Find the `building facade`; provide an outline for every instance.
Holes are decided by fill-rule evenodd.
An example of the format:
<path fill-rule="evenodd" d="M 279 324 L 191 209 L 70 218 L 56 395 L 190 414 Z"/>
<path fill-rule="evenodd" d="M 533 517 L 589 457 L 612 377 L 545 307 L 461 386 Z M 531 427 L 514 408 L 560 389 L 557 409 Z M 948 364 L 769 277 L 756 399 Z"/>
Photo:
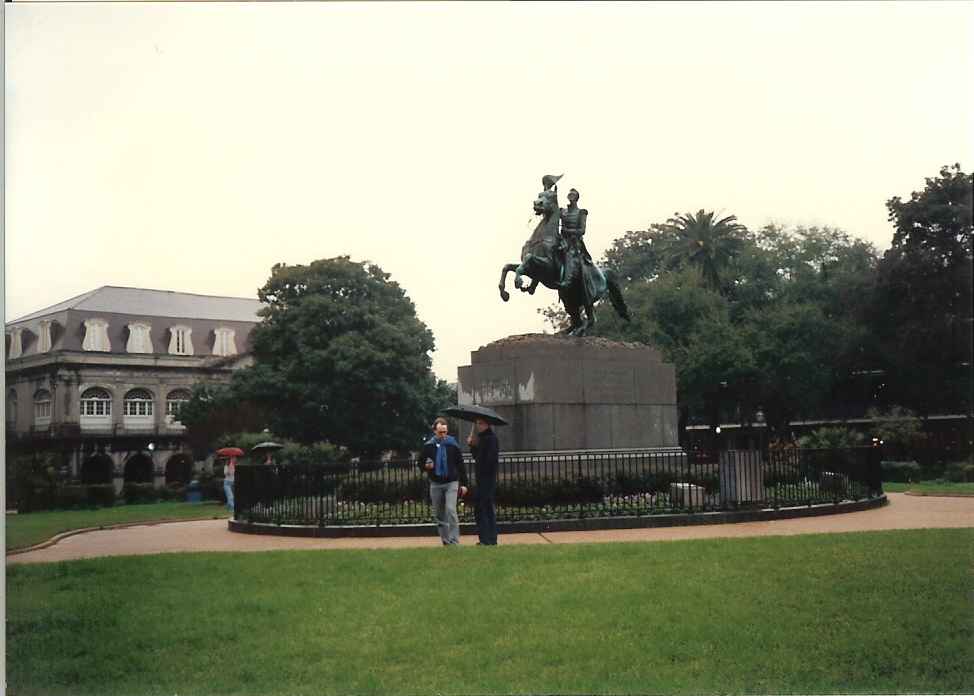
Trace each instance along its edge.
<path fill-rule="evenodd" d="M 189 481 L 195 465 L 177 414 L 196 383 L 226 383 L 233 371 L 249 363 L 250 332 L 259 321 L 260 302 L 256 299 L 210 296 L 146 289 L 106 286 L 7 323 L 5 330 L 6 380 L 5 410 L 8 458 L 39 452 L 56 453 L 63 475 L 84 483 L 114 483 L 119 492 L 125 482 L 163 484 L 173 481 Z"/>

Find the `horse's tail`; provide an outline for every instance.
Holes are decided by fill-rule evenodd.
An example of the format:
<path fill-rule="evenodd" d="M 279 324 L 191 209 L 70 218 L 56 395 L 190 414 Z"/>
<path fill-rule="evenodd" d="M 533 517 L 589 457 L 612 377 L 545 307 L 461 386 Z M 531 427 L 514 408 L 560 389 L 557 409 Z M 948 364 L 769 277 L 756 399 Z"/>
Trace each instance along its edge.
<path fill-rule="evenodd" d="M 611 270 L 607 269 L 604 272 L 609 298 L 613 307 L 619 316 L 627 322 L 631 320 L 631 315 L 622 295 L 621 288 L 614 274 Z"/>

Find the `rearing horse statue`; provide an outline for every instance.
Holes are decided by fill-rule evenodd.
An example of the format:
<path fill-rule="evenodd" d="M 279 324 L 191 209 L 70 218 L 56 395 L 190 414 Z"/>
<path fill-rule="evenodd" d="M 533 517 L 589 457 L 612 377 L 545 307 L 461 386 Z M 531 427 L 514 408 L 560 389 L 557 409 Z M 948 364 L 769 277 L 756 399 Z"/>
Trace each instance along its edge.
<path fill-rule="evenodd" d="M 567 279 L 563 277 L 565 253 L 573 253 L 560 231 L 562 212 L 558 205 L 555 183 L 559 177 L 546 176 L 543 180 L 544 189 L 534 201 L 534 212 L 542 218 L 522 248 L 520 264 L 513 263 L 503 266 L 499 287 L 501 297 L 506 303 L 510 296 L 506 289 L 506 279 L 509 272 L 515 271 L 514 286 L 523 292 L 534 293 L 539 283 L 557 291 L 571 322 L 565 333 L 572 336 L 583 336 L 596 324 L 594 304 L 607 295 L 618 315 L 626 321 L 631 319 L 619 286 L 611 271 L 601 269 L 586 258 L 580 272 Z M 586 318 L 583 322 L 581 314 L 584 307 Z M 531 283 L 525 284 L 524 277 L 530 278 Z"/>

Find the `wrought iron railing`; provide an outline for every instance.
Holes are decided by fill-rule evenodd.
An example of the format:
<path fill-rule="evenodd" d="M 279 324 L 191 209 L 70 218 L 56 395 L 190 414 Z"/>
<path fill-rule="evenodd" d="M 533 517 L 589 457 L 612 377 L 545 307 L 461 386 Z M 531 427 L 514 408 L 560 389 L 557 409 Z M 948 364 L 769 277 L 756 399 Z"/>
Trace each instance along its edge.
<path fill-rule="evenodd" d="M 882 493 L 879 448 L 837 450 L 730 451 L 721 453 L 719 461 L 693 462 L 683 453 L 625 450 L 501 455 L 496 499 L 498 522 L 599 518 L 802 506 L 879 497 Z M 288 465 L 238 464 L 235 482 L 235 519 L 247 522 L 325 526 L 418 524 L 432 521 L 427 478 L 414 459 L 338 465 Z M 458 504 L 461 522 L 473 521 L 473 490 Z M 468 463 L 471 488 L 476 489 L 472 463 Z"/>

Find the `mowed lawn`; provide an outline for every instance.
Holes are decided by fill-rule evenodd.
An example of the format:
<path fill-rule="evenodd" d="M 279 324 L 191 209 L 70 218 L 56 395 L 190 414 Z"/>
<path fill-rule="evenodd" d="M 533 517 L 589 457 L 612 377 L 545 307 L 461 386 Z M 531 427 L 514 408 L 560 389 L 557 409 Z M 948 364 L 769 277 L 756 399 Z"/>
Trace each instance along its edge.
<path fill-rule="evenodd" d="M 974 693 L 974 614 L 971 571 L 974 566 L 974 530 L 953 529 L 676 542 L 171 555 L 96 559 L 44 565 L 15 565 L 7 568 L 7 664 L 10 693 L 17 695 L 203 695 L 599 693 Z"/>
<path fill-rule="evenodd" d="M 897 483 L 883 482 L 883 488 L 885 492 L 909 492 L 913 494 L 935 496 L 939 495 L 958 496 L 974 496 L 974 482 L 953 482 L 931 481 L 924 481 L 912 483 Z"/>
<path fill-rule="evenodd" d="M 204 503 L 160 502 L 147 504 L 127 505 L 89 510 L 46 511 L 5 516 L 5 545 L 7 550 L 22 548 L 40 543 L 60 533 L 72 530 L 128 523 L 188 519 L 209 517 L 213 518 L 229 516 L 223 504 L 208 502 Z"/>

